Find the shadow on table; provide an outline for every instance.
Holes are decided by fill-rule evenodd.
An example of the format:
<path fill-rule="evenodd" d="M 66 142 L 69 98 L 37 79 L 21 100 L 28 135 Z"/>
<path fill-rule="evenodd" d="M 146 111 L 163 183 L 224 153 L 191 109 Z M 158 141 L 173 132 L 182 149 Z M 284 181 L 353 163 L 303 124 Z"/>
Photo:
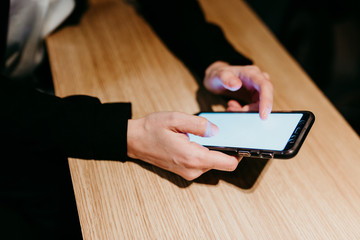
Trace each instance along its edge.
<path fill-rule="evenodd" d="M 262 173 L 266 168 L 265 168 L 268 164 L 269 160 L 265 159 L 249 158 L 243 158 L 240 162 L 238 166 L 235 171 L 231 172 L 220 171 L 216 170 L 211 170 L 205 173 L 198 178 L 192 181 L 188 181 L 177 175 L 173 173 L 151 165 L 138 160 L 129 160 L 135 163 L 146 169 L 155 173 L 162 178 L 165 179 L 181 188 L 185 188 L 195 183 L 197 184 L 216 185 L 221 181 L 227 182 L 241 189 L 246 190 L 254 190 L 257 184 Z"/>
<path fill-rule="evenodd" d="M 261 174 L 267 165 L 269 160 L 265 159 L 247 158 L 243 158 L 239 164 L 235 171 L 231 172 L 220 171 L 216 170 L 212 170 L 204 174 L 195 180 L 194 182 L 198 183 L 214 185 L 218 184 L 220 180 L 230 183 L 244 190 L 249 190 L 253 188 L 257 182 Z"/>

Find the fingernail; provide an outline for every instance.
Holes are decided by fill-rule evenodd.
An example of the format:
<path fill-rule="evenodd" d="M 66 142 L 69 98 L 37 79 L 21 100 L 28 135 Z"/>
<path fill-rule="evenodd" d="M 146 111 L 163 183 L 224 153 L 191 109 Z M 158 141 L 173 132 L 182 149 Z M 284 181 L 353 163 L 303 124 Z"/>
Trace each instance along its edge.
<path fill-rule="evenodd" d="M 265 120 L 266 120 L 271 112 L 271 109 L 267 108 L 263 110 L 262 113 L 262 119 Z"/>
<path fill-rule="evenodd" d="M 207 128 L 204 136 L 206 137 L 210 137 L 216 135 L 218 132 L 219 131 L 217 126 L 213 124 L 208 121 L 207 126 Z"/>

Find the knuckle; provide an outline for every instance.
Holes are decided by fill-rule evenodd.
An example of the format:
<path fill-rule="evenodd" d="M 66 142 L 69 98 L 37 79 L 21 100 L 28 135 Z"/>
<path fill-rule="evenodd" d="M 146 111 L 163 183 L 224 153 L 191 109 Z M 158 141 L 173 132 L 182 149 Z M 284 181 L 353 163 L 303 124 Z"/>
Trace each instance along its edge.
<path fill-rule="evenodd" d="M 274 87 L 272 83 L 269 81 L 265 81 L 264 84 L 265 86 L 263 87 L 266 87 L 269 91 L 273 92 L 274 91 Z"/>
<path fill-rule="evenodd" d="M 172 126 L 176 126 L 179 123 L 180 119 L 180 113 L 178 112 L 170 112 L 168 115 L 167 119 L 168 123 Z"/>
<path fill-rule="evenodd" d="M 184 151 L 181 162 L 182 167 L 183 167 L 187 169 L 192 169 L 196 167 L 196 164 L 193 157 L 193 153 L 190 151 L 186 151 L 185 153 Z"/>
<path fill-rule="evenodd" d="M 263 74 L 266 79 L 266 80 L 270 81 L 270 76 L 267 72 L 263 72 Z"/>
<path fill-rule="evenodd" d="M 176 112 L 170 112 L 168 117 L 170 121 L 175 121 L 177 119 L 178 113 Z"/>
<path fill-rule="evenodd" d="M 274 88 L 273 84 L 269 81 L 268 80 L 269 85 L 269 89 L 273 92 Z"/>
<path fill-rule="evenodd" d="M 250 71 L 256 73 L 260 72 L 260 68 L 258 66 L 254 65 L 250 66 L 249 67 Z"/>
<path fill-rule="evenodd" d="M 183 167 L 187 168 L 188 169 L 192 169 L 194 170 L 202 168 L 203 163 L 203 159 L 201 154 L 197 151 L 186 151 L 186 153 L 184 153 L 183 160 Z"/>
<path fill-rule="evenodd" d="M 183 167 L 185 167 L 187 169 L 193 169 L 197 166 L 196 165 L 194 161 L 184 161 L 183 163 Z"/>

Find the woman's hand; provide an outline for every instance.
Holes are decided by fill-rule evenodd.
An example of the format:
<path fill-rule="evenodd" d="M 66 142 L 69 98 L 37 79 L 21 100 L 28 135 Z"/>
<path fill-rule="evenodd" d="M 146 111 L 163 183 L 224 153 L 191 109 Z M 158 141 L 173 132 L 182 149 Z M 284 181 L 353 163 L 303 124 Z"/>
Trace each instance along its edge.
<path fill-rule="evenodd" d="M 187 133 L 189 133 L 205 137 L 210 137 L 218 132 L 218 127 L 201 117 L 177 112 L 158 112 L 150 114 L 143 118 L 128 121 L 128 131 L 127 140 L 128 156 L 132 158 L 138 159 L 175 173 L 188 180 L 192 180 L 198 177 L 208 170 L 213 169 L 227 171 L 231 171 L 235 170 L 241 158 L 234 157 L 217 151 L 212 151 L 194 142 L 190 142 Z"/>
<path fill-rule="evenodd" d="M 229 101 L 227 111 L 254 111 L 259 109 L 260 117 L 265 120 L 272 110 L 273 100 L 273 87 L 268 74 L 263 72 L 255 65 L 243 66 L 232 66 L 227 63 L 221 61 L 217 61 L 209 66 L 205 72 L 204 85 L 209 91 L 218 94 L 228 95 L 234 99 Z M 248 101 L 247 105 L 242 106 L 239 102 L 234 100 Z"/>

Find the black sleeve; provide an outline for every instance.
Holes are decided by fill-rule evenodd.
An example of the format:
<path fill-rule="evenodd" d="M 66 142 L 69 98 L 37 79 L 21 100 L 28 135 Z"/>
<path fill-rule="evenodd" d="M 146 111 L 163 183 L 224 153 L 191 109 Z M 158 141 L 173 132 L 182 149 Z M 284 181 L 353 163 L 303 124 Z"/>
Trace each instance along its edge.
<path fill-rule="evenodd" d="M 130 103 L 112 103 L 102 104 L 97 98 L 86 96 L 73 96 L 62 98 L 42 93 L 34 89 L 25 88 L 11 84 L 6 79 L 1 78 L 0 96 L 1 116 L 0 121 L 1 127 L 0 129 L 2 138 L 7 141 L 7 146 L 11 140 L 15 146 L 17 144 L 41 151 L 54 150 L 60 151 L 67 156 L 76 158 L 93 159 L 126 160 L 127 152 L 127 121 L 131 116 L 131 107 Z"/>
<path fill-rule="evenodd" d="M 218 26 L 206 22 L 202 11 L 196 0 L 154 0 L 150 1 L 146 0 L 138 0 L 138 8 L 140 12 L 158 35 L 173 53 L 185 63 L 193 73 L 202 79 L 206 68 L 212 63 L 218 60 L 228 62 L 233 65 L 247 65 L 252 64 L 252 61 L 238 53 L 226 39 Z"/>

